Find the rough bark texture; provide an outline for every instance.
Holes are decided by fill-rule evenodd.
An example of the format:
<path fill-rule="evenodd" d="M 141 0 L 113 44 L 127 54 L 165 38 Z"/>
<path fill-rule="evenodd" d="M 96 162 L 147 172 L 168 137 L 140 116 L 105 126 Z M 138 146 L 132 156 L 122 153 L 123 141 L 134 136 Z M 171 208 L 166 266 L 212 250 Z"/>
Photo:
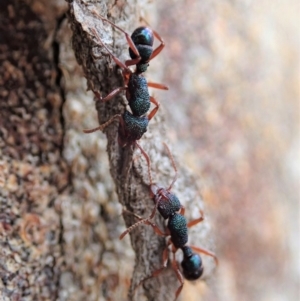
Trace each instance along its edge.
<path fill-rule="evenodd" d="M 30 6 L 22 1 L 1 1 L 0 8 L 0 54 L 1 107 L 0 112 L 1 153 L 0 176 L 1 189 L 0 214 L 0 270 L 1 280 L 0 284 L 1 300 L 54 300 L 58 295 L 58 286 L 62 261 L 62 221 L 54 205 L 58 197 L 65 191 L 69 184 L 69 172 L 66 162 L 62 157 L 63 145 L 63 135 L 62 112 L 63 92 L 58 84 L 61 77 L 57 64 L 57 42 L 53 39 L 59 26 L 64 9 L 54 2 L 47 7 L 36 2 Z M 45 13 L 46 7 L 51 12 Z"/>
<path fill-rule="evenodd" d="M 140 281 L 161 266 L 165 239 L 156 235 L 150 226 L 141 226 L 131 233 L 131 243 L 135 256 L 135 261 L 128 238 L 120 242 L 118 238 L 124 229 L 121 214 L 121 208 L 116 200 L 115 189 L 122 206 L 142 216 L 148 216 L 153 208 L 153 201 L 149 198 L 148 180 L 145 161 L 131 148 L 121 149 L 117 142 L 117 123 L 107 128 L 107 154 L 105 150 L 106 140 L 101 132 L 86 136 L 81 129 L 95 126 L 96 121 L 92 94 L 85 91 L 86 83 L 73 58 L 70 41 L 71 33 L 66 21 L 65 13 L 67 8 L 73 34 L 72 44 L 78 61 L 81 65 L 89 87 L 93 87 L 105 95 L 114 88 L 123 84 L 122 79 L 116 67 L 90 34 L 88 27 L 95 28 L 105 43 L 122 59 L 126 57 L 128 47 L 123 36 L 93 16 L 90 11 L 91 6 L 129 32 L 138 25 L 138 19 L 141 9 L 137 2 L 117 3 L 113 1 L 94 3 L 89 7 L 82 1 L 73 1 L 68 4 L 61 1 L 37 1 L 29 2 L 14 1 L 1 3 L 1 125 L 1 266 L 1 297 L 5 300 L 100 300 L 133 300 L 133 289 Z M 142 143 L 152 160 L 153 178 L 166 186 L 172 181 L 174 171 L 162 144 L 166 137 L 162 109 L 156 119 L 152 121 Z M 172 269 L 168 268 L 159 277 L 147 281 L 135 294 L 136 300 L 172 300 L 179 283 Z M 197 218 L 202 203 L 192 177 L 178 165 L 180 177 L 173 189 L 186 207 L 188 219 Z M 100 123 L 125 110 L 125 101 L 121 98 L 117 98 L 97 108 Z M 210 244 L 208 223 L 204 222 L 190 234 L 190 243 L 209 248 Z M 214 266 L 209 258 L 205 263 L 206 277 L 210 274 Z M 137 221 L 130 215 L 124 215 L 125 222 L 128 227 Z M 157 214 L 155 221 L 163 229 L 163 223 Z"/>
<path fill-rule="evenodd" d="M 170 91 L 155 94 L 162 105 L 141 143 L 152 158 L 153 178 L 165 185 L 169 184 L 174 172 L 160 142 L 167 137 L 179 168 L 179 178 L 173 190 L 187 208 L 186 213 L 188 220 L 196 217 L 202 204 L 191 177 L 180 166 L 189 166 L 197 176 L 205 202 L 205 215 L 215 227 L 219 265 L 213 285 L 201 281 L 184 283 L 181 300 L 198 301 L 273 300 L 288 301 L 297 299 L 299 290 L 299 166 L 299 72 L 296 62 L 299 55 L 298 11 L 295 0 L 272 3 L 268 0 L 236 1 L 202 0 L 141 2 L 140 1 L 93 1 L 97 11 L 130 32 L 139 25 L 138 17 L 141 13 L 166 41 L 166 48 L 150 65 L 147 78 L 169 85 Z M 166 241 L 153 233 L 149 226 L 142 226 L 120 242 L 118 238 L 125 228 L 122 214 L 122 205 L 143 216 L 147 216 L 153 205 L 148 194 L 144 160 L 135 149 L 131 163 L 132 150 L 120 150 L 116 140 L 117 122 L 108 127 L 106 133 L 83 134 L 81 129 L 93 127 L 125 109 L 126 100 L 118 97 L 99 109 L 98 116 L 92 94 L 86 88 L 93 86 L 104 95 L 123 83 L 117 68 L 86 28 L 91 25 L 111 50 L 123 61 L 128 57 L 127 45 L 122 34 L 93 17 L 83 2 L 75 1 L 69 4 L 63 0 L 9 1 L 1 0 L 0 6 L 0 300 L 128 300 L 132 276 L 135 283 L 161 265 L 161 253 Z M 138 300 L 172 300 L 178 283 L 172 270 L 168 270 L 138 290 Z M 210 249 L 212 235 L 207 221 L 190 230 L 190 243 Z M 204 256 L 207 277 L 212 273 L 213 263 Z M 131 225 L 135 220 L 125 215 L 126 224 Z M 73 30 L 65 14 L 68 10 Z M 81 65 L 77 64 L 72 46 Z M 108 141 L 109 160 L 105 149 Z"/>

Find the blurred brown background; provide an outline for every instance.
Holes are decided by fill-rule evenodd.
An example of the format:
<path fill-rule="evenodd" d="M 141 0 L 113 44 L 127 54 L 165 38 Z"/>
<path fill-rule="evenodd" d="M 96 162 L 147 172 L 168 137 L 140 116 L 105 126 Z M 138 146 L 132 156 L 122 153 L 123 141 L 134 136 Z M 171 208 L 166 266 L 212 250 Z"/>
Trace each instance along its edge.
<path fill-rule="evenodd" d="M 198 300 L 197 290 L 206 291 L 204 300 L 281 300 L 296 300 L 299 292 L 299 124 L 299 2 L 292 0 L 283 2 L 259 1 L 157 1 L 158 13 L 156 29 L 166 41 L 166 48 L 159 58 L 165 67 L 156 66 L 161 75 L 161 80 L 170 87 L 169 95 L 159 94 L 158 99 L 163 104 L 169 123 L 169 136 L 183 162 L 199 175 L 199 185 L 206 204 L 206 212 L 213 224 L 220 264 L 215 281 L 209 288 L 199 282 L 196 286 L 185 284 L 183 300 Z"/>

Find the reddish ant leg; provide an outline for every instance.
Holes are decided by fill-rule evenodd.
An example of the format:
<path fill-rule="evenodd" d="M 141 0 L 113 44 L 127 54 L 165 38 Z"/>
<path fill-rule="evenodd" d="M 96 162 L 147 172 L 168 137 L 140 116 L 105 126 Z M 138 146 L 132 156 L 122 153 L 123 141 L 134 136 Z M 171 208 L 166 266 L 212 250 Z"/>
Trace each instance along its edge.
<path fill-rule="evenodd" d="M 179 269 L 178 264 L 176 260 L 175 254 L 177 250 L 173 251 L 173 254 L 172 267 L 176 274 L 178 281 L 179 279 L 180 285 L 176 291 L 175 296 L 175 297 L 174 301 L 177 299 L 181 292 L 184 284 L 184 278 Z"/>
<path fill-rule="evenodd" d="M 157 277 L 167 266 L 168 261 L 169 249 L 168 249 L 171 242 L 169 241 L 166 247 L 163 252 L 163 263 L 162 267 L 161 267 L 153 272 L 152 273 L 151 275 L 147 277 L 140 281 L 136 287 L 134 289 L 134 295 L 136 291 L 145 281 L 146 281 L 154 277 Z"/>
<path fill-rule="evenodd" d="M 163 263 L 162 267 L 153 272 L 152 271 L 152 275 L 147 279 L 154 277 L 157 277 L 167 266 L 169 254 L 169 246 L 171 243 L 171 241 L 169 241 L 166 247 L 163 252 Z"/>
<path fill-rule="evenodd" d="M 180 209 L 179 214 L 184 215 L 185 215 L 185 208 L 182 204 L 182 207 Z"/>
<path fill-rule="evenodd" d="M 134 213 L 127 210 L 123 210 L 123 212 L 126 212 L 133 215 L 134 216 L 140 220 L 128 228 L 121 234 L 119 238 L 120 240 L 124 238 L 125 234 L 126 235 L 138 226 L 142 224 L 150 225 L 154 229 L 155 233 L 161 236 L 168 236 L 169 234 L 170 233 L 165 233 L 160 230 L 157 225 L 149 220 L 149 218 L 146 218 L 144 219 Z M 155 209 L 156 211 L 156 208 Z"/>
<path fill-rule="evenodd" d="M 165 46 L 165 44 L 162 38 L 155 30 L 151 29 L 154 35 L 159 41 L 161 43 L 153 52 L 149 60 L 149 61 L 156 57 L 163 49 Z M 147 21 L 142 17 L 139 19 L 146 23 L 147 26 L 151 27 Z"/>
<path fill-rule="evenodd" d="M 118 115 L 115 115 L 110 119 L 106 122 L 95 128 L 91 129 L 84 129 L 83 132 L 87 134 L 92 133 L 96 131 L 101 130 L 101 131 L 109 125 L 116 119 L 118 118 L 121 123 L 122 123 L 123 120 L 121 115 L 120 114 L 116 114 Z"/>
<path fill-rule="evenodd" d="M 167 190 L 169 193 L 172 187 L 176 181 L 178 176 L 178 172 L 174 159 L 173 155 L 172 155 L 170 150 L 166 143 L 163 143 L 168 153 L 168 155 L 171 160 L 172 165 L 175 171 L 175 175 L 173 180 L 169 187 L 168 186 Z"/>
<path fill-rule="evenodd" d="M 139 56 L 138 58 L 127 60 L 126 59 L 125 64 L 127 67 L 131 66 L 136 65 L 141 61 L 141 57 Z"/>
<path fill-rule="evenodd" d="M 117 88 L 111 92 L 105 97 L 103 98 L 98 98 L 97 96 L 98 100 L 98 101 L 105 102 L 109 101 L 110 100 L 121 92 L 127 90 L 127 87 L 120 87 L 118 88 Z"/>
<path fill-rule="evenodd" d="M 197 224 L 203 221 L 204 219 L 203 211 L 201 209 L 200 212 L 201 216 L 198 218 L 189 222 L 187 225 L 188 228 L 192 227 Z"/>
<path fill-rule="evenodd" d="M 148 155 L 140 145 L 137 141 L 135 142 L 138 147 L 140 150 L 142 154 L 145 158 L 147 162 L 148 170 L 148 174 L 150 182 L 150 187 L 152 184 L 151 168 L 151 163 L 150 159 Z M 150 98 L 151 100 L 151 97 Z"/>
<path fill-rule="evenodd" d="M 129 34 L 121 28 L 109 20 L 100 15 L 93 9 L 91 12 L 98 17 L 103 20 L 103 21 L 108 23 L 119 30 L 125 34 L 125 37 L 131 49 L 139 59 L 137 62 L 139 62 L 141 60 L 140 55 L 138 51 Z"/>
<path fill-rule="evenodd" d="M 101 94 L 97 91 L 93 89 L 92 90 L 93 92 L 97 100 L 97 101 L 101 101 L 102 99 L 102 98 Z"/>
<path fill-rule="evenodd" d="M 202 253 L 209 256 L 213 257 L 214 260 L 217 265 L 218 265 L 218 261 L 217 257 L 214 253 L 203 248 L 192 246 L 190 246 L 193 250 L 199 253 Z M 201 216 L 199 218 L 189 222 L 187 225 L 188 229 L 189 228 L 203 221 L 204 219 L 203 211 L 201 209 L 200 212 Z"/>
<path fill-rule="evenodd" d="M 148 87 L 164 90 L 167 90 L 170 89 L 166 86 L 162 84 L 158 83 L 149 82 L 147 83 Z"/>
<path fill-rule="evenodd" d="M 160 105 L 156 100 L 154 97 L 150 96 L 150 102 L 151 102 L 157 106 L 149 113 L 148 118 L 149 121 L 154 117 L 158 110 Z"/>
<path fill-rule="evenodd" d="M 130 69 L 114 55 L 107 47 L 102 41 L 94 28 L 89 28 L 89 29 L 93 34 L 96 38 L 99 43 L 104 47 L 111 56 L 115 62 L 122 70 L 126 70 L 127 73 L 132 73 Z"/>
<path fill-rule="evenodd" d="M 190 246 L 190 248 L 194 250 L 195 252 L 204 254 L 213 258 L 216 264 L 217 266 L 218 264 L 218 259 L 216 255 L 212 252 L 203 248 L 198 247 L 194 246 Z"/>
<path fill-rule="evenodd" d="M 157 56 L 163 49 L 165 46 L 165 44 L 163 40 L 158 33 L 154 30 L 153 31 L 154 36 L 162 43 L 153 51 L 153 52 L 149 60 L 151 60 Z"/>

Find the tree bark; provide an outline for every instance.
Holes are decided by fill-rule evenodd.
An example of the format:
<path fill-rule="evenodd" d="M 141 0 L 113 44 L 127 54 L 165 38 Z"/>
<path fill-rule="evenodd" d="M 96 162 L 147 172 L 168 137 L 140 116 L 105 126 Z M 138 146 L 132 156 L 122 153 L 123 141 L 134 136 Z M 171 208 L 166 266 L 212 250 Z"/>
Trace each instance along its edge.
<path fill-rule="evenodd" d="M 82 133 L 82 128 L 94 127 L 92 93 L 86 93 L 81 71 L 76 64 L 70 48 L 70 31 L 64 14 L 67 9 L 73 35 L 72 44 L 77 59 L 87 80 L 87 86 L 105 95 L 115 88 L 123 85 L 120 73 L 105 51 L 91 34 L 88 28 L 95 28 L 101 39 L 122 61 L 128 53 L 125 37 L 91 14 L 92 7 L 130 33 L 136 27 L 141 10 L 141 3 L 129 0 L 126 4 L 113 1 L 69 1 L 68 9 L 63 1 L 38 1 L 24 2 L 14 1 L 1 3 L 1 102 L 0 123 L 1 147 L 0 260 L 1 290 L 4 300 L 112 300 L 173 300 L 179 283 L 173 270 L 169 267 L 157 277 L 149 280 L 134 293 L 134 287 L 162 265 L 162 253 L 166 245 L 165 238 L 156 235 L 150 226 L 140 226 L 130 233 L 130 240 L 135 256 L 135 261 L 127 238 L 120 242 L 118 237 L 124 230 L 120 215 L 121 209 L 116 200 L 116 190 L 119 203 L 128 210 L 144 217 L 151 213 L 154 204 L 149 195 L 147 166 L 144 160 L 133 147 L 120 148 L 117 139 L 118 122 L 105 129 L 106 138 L 100 133 L 86 135 Z M 166 187 L 173 180 L 174 170 L 162 143 L 166 140 L 163 109 L 160 109 L 140 143 L 151 158 L 153 179 Z M 173 189 L 185 207 L 188 220 L 197 217 L 203 204 L 192 176 L 176 161 L 180 176 Z M 123 97 L 116 97 L 107 103 L 96 105 L 100 125 L 115 114 L 124 112 L 126 106 Z M 207 247 L 211 245 L 209 225 L 206 221 L 190 232 L 190 244 Z M 206 277 L 210 275 L 214 266 L 211 260 L 204 258 Z M 125 214 L 124 218 L 127 228 L 137 221 L 133 216 Z M 155 221 L 160 228 L 164 228 L 163 221 L 157 213 Z M 106 139 L 108 158 L 104 147 Z M 128 296 L 126 291 L 131 280 Z"/>
<path fill-rule="evenodd" d="M 24 1 L 1 1 L 0 8 L 0 88 L 1 101 L 0 120 L 0 243 L 0 281 L 1 300 L 53 300 L 57 298 L 63 247 L 63 225 L 61 217 L 56 211 L 55 203 L 59 196 L 66 192 L 70 183 L 69 168 L 62 156 L 64 136 L 62 118 L 63 91 L 59 84 L 62 76 L 57 64 L 58 56 L 58 44 L 54 38 L 63 18 L 63 6 L 52 3 L 47 5 L 36 1 L 29 5 Z"/>

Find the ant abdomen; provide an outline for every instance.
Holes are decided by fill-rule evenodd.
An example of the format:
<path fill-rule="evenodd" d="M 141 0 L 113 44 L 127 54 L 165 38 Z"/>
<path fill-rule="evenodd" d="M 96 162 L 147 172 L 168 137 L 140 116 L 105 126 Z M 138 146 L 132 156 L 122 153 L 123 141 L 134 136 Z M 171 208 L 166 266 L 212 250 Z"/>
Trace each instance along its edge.
<path fill-rule="evenodd" d="M 153 52 L 153 48 L 154 38 L 153 31 L 148 27 L 143 26 L 136 29 L 135 29 L 131 36 L 131 38 L 137 49 L 141 57 L 141 62 L 143 63 L 148 62 Z M 131 58 L 134 59 L 137 57 L 135 53 L 129 47 L 129 53 Z"/>
<path fill-rule="evenodd" d="M 202 276 L 204 268 L 203 267 L 202 260 L 199 254 L 193 252 L 191 248 L 187 246 L 185 246 L 181 248 L 184 254 L 184 257 L 182 262 L 181 263 L 182 268 L 184 277 L 188 280 L 196 280 Z"/>

